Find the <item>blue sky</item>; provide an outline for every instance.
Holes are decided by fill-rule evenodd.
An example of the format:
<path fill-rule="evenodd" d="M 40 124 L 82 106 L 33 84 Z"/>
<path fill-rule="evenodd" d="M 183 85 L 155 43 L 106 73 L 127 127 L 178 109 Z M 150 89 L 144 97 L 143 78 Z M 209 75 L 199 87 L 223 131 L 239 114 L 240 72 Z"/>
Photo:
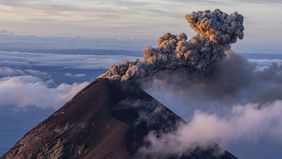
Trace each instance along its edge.
<path fill-rule="evenodd" d="M 184 15 L 193 11 L 218 8 L 229 13 L 237 11 L 245 16 L 246 35 L 244 40 L 235 46 L 236 49 L 245 52 L 282 52 L 282 47 L 279 45 L 282 40 L 282 34 L 280 30 L 282 27 L 282 1 L 278 0 L 239 0 L 235 1 L 227 0 L 204 0 L 200 1 L 196 0 L 0 0 L 0 20 L 1 24 L 0 29 L 19 35 L 52 36 L 63 37 L 107 38 L 118 39 L 142 39 L 151 40 L 166 32 L 171 32 L 176 33 L 185 32 L 191 35 L 193 32 L 187 25 L 184 19 Z"/>

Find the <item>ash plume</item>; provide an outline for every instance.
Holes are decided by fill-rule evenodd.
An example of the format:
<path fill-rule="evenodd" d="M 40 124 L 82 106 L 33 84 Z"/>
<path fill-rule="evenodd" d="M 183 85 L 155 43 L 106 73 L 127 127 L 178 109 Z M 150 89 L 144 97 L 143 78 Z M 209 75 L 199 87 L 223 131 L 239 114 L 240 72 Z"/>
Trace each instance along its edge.
<path fill-rule="evenodd" d="M 130 81 L 137 82 L 149 78 L 155 74 L 165 70 L 174 70 L 183 68 L 184 72 L 198 75 L 202 75 L 213 69 L 225 56 L 225 51 L 230 49 L 230 44 L 235 43 L 238 39 L 242 39 L 244 35 L 243 16 L 235 12 L 229 15 L 217 9 L 211 12 L 210 10 L 194 12 L 185 16 L 185 18 L 190 25 L 198 34 L 189 39 L 185 33 L 175 35 L 171 33 L 167 33 L 161 36 L 157 41 L 157 48 L 147 47 L 144 51 L 144 56 L 142 61 L 138 60 L 131 62 L 127 61 L 119 65 L 112 65 L 107 72 L 99 76 L 98 78 L 107 78 L 111 80 L 126 81 Z"/>
<path fill-rule="evenodd" d="M 180 124 L 174 132 L 158 134 L 152 131 L 147 136 L 146 141 L 151 144 L 138 149 L 141 154 L 156 156 L 160 155 L 167 156 L 178 154 L 185 154 L 199 147 L 203 149 L 208 149 L 214 146 L 215 142 L 219 146 L 218 153 L 222 153 L 222 149 L 227 149 L 240 158 L 247 158 L 250 154 L 258 159 L 270 158 L 277 159 L 281 157 L 281 152 L 275 150 L 275 147 L 282 145 L 282 116 L 282 88 L 281 84 L 282 80 L 282 64 L 276 63 L 261 68 L 255 63 L 250 61 L 241 55 L 231 50 L 226 52 L 226 57 L 211 71 L 204 76 L 190 80 L 190 74 L 183 74 L 180 70 L 160 73 L 149 80 L 142 83 L 142 88 L 151 95 L 184 119 L 186 123 Z M 258 149 L 264 149 L 258 153 Z"/>

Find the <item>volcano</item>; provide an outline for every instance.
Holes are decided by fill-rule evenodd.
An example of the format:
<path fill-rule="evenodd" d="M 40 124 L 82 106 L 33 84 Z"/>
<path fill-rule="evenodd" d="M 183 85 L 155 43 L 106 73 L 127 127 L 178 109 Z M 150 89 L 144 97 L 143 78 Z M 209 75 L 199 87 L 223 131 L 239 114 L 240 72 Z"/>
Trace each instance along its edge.
<path fill-rule="evenodd" d="M 157 133 L 171 132 L 175 130 L 178 124 L 185 121 L 168 109 L 155 99 L 141 89 L 131 84 L 107 80 L 109 79 L 97 79 L 82 90 L 76 95 L 60 109 L 25 135 L 22 139 L 18 141 L 14 147 L 1 157 L 1 159 L 50 158 L 58 158 L 75 159 L 79 158 L 92 159 L 115 159 L 152 158 L 162 158 L 164 157 L 152 156 L 139 153 L 138 149 L 149 144 L 145 139 L 149 132 L 153 131 Z M 169 159 L 179 158 L 184 159 L 236 159 L 236 157 L 226 151 L 220 154 L 215 153 L 217 146 L 207 149 L 197 148 L 186 154 L 166 157 Z"/>

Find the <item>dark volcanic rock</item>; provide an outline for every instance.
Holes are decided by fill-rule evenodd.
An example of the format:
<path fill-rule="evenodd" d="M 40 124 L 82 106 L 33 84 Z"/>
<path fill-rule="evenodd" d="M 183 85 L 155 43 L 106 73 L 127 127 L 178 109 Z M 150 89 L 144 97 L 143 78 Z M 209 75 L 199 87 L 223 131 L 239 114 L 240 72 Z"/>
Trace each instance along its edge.
<path fill-rule="evenodd" d="M 148 144 L 143 140 L 150 130 L 161 133 L 175 130 L 178 123 L 184 121 L 157 101 L 152 97 L 142 90 L 128 84 L 111 81 L 104 79 L 100 79 L 90 84 L 76 95 L 73 99 L 68 102 L 60 109 L 25 135 L 21 140 L 17 142 L 15 146 L 8 151 L 1 159 L 33 159 L 37 158 L 68 159 L 84 158 L 88 159 L 130 159 L 137 158 L 137 152 L 140 147 Z M 236 159 L 234 156 L 227 152 L 220 156 L 214 156 L 212 150 L 204 150 L 198 149 L 193 151 L 185 156 L 179 157 L 182 159 Z M 159 158 L 156 156 L 146 156 L 146 158 Z M 176 158 L 172 156 L 171 159 Z"/>

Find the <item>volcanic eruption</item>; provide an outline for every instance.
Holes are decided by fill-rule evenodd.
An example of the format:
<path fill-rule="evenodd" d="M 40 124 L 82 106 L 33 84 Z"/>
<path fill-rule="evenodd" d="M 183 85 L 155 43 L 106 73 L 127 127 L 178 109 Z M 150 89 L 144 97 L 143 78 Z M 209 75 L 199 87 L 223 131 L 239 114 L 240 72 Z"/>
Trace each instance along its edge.
<path fill-rule="evenodd" d="M 190 25 L 198 34 L 188 40 L 187 35 L 183 33 L 176 35 L 170 33 L 166 33 L 157 40 L 157 48 L 148 47 L 144 51 L 144 59 L 131 62 L 127 61 L 119 65 L 112 65 L 107 72 L 101 75 L 93 82 L 81 91 L 60 109 L 25 135 L 22 139 L 1 158 L 6 159 L 11 158 L 15 159 L 30 158 L 78 158 L 113 159 L 150 158 L 171 159 L 236 159 L 236 157 L 219 147 L 217 143 L 213 143 L 208 147 L 203 148 L 198 146 L 185 150 L 185 152 L 168 154 L 160 152 L 149 153 L 143 149 L 150 148 L 151 143 L 146 137 L 153 132 L 157 137 L 163 134 L 174 132 L 179 125 L 186 122 L 140 88 L 141 83 L 160 73 L 167 71 L 182 71 L 186 74 L 190 74 L 194 77 L 203 76 L 212 70 L 224 59 L 226 51 L 230 49 L 230 44 L 234 43 L 239 39 L 243 39 L 243 16 L 236 12 L 229 15 L 217 9 L 213 11 L 208 10 L 204 11 L 194 12 L 184 17 Z"/>
<path fill-rule="evenodd" d="M 97 78 L 107 78 L 112 80 L 125 81 L 136 81 L 144 79 L 164 70 L 183 68 L 188 73 L 194 73 L 201 75 L 213 69 L 225 56 L 225 51 L 230 50 L 230 44 L 236 42 L 238 38 L 243 40 L 244 34 L 243 32 L 244 28 L 243 23 L 244 19 L 243 16 L 235 12 L 229 15 L 217 9 L 213 11 L 208 10 L 195 12 L 185 16 L 185 18 L 190 25 L 198 34 L 190 39 L 188 40 L 187 36 L 184 32 L 178 35 L 174 35 L 170 33 L 166 33 L 157 40 L 157 48 L 147 47 L 144 51 L 144 60 L 142 61 L 137 60 L 132 62 L 127 61 L 119 65 L 112 65 L 108 71 Z"/>

